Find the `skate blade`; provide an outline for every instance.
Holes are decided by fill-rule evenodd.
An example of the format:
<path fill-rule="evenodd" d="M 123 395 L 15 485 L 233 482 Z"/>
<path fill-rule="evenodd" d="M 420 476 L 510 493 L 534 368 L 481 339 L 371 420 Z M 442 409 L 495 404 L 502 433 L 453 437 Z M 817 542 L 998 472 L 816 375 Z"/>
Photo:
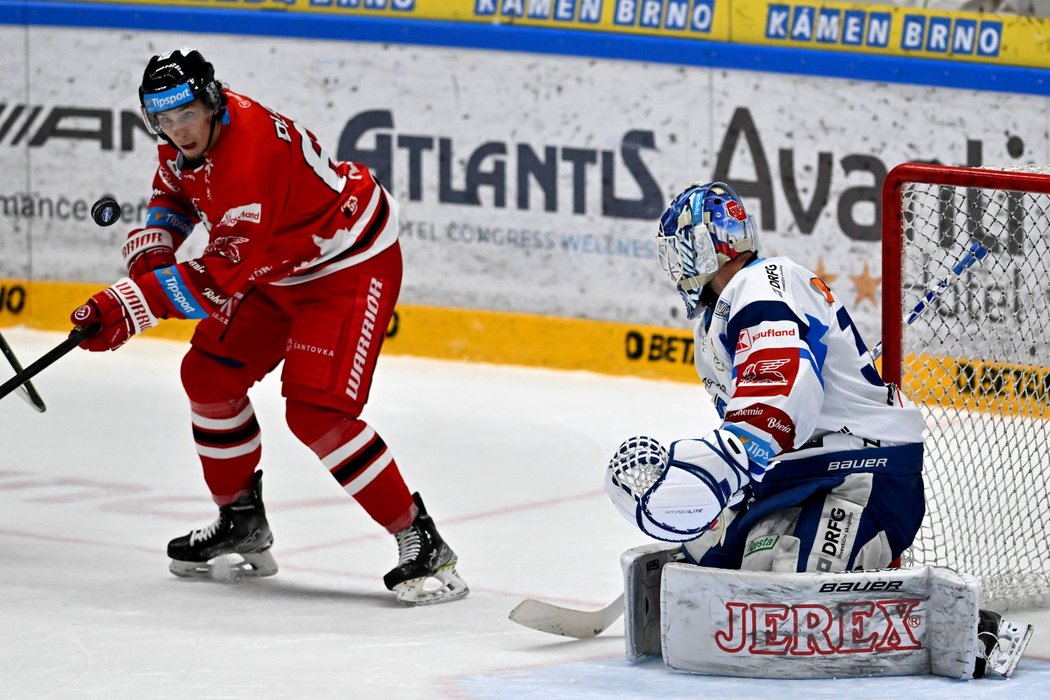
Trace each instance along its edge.
<path fill-rule="evenodd" d="M 190 562 L 170 560 L 169 571 L 176 576 L 183 578 L 228 582 L 275 575 L 278 570 L 276 562 L 269 550 L 263 552 L 225 555 L 213 559 L 207 562 Z"/>
<path fill-rule="evenodd" d="M 1015 624 L 1002 621 L 1011 627 L 1009 633 L 1004 636 L 1009 645 L 1004 649 L 1002 645 L 1002 637 L 999 645 L 993 651 L 987 661 L 987 669 L 1008 678 L 1013 674 L 1033 634 L 1034 629 L 1032 625 L 1024 624 Z"/>
<path fill-rule="evenodd" d="M 454 601 L 466 597 L 469 592 L 469 588 L 467 584 L 459 575 L 454 566 L 449 566 L 438 570 L 433 576 L 410 579 L 395 586 L 393 590 L 399 602 L 407 606 L 416 606 L 437 604 Z M 427 584 L 435 580 L 438 584 L 437 588 L 427 588 Z"/>

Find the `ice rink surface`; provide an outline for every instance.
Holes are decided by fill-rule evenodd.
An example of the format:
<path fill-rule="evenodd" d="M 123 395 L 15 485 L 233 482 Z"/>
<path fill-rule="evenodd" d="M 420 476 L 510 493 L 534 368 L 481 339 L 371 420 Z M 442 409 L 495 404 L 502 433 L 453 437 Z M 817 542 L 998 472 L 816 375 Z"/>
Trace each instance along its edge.
<path fill-rule="evenodd" d="M 398 606 L 380 579 L 397 561 L 394 539 L 372 522 L 285 428 L 278 382 L 270 377 L 251 394 L 263 432 L 264 493 L 280 572 L 273 578 L 234 583 L 185 581 L 167 573 L 166 541 L 211 522 L 216 514 L 200 474 L 177 372 L 185 344 L 136 338 L 114 354 L 71 353 L 36 378 L 49 410 L 40 415 L 13 394 L 0 402 L 0 698 L 698 698 L 890 698 L 1050 698 L 1050 612 L 1016 612 L 1009 616 L 1037 624 L 1035 637 L 1013 680 L 963 683 L 935 677 L 785 681 L 716 678 L 673 672 L 656 659 L 635 666 L 624 661 L 622 622 L 592 640 L 570 640 L 527 630 L 508 621 L 507 614 L 522 598 L 533 597 L 572 607 L 597 610 L 621 592 L 619 554 L 648 541 L 618 515 L 600 488 L 605 463 L 622 438 L 644 432 L 665 440 L 704 433 L 717 423 L 702 386 L 384 356 L 365 415 L 391 446 L 410 487 L 421 492 L 442 533 L 460 556 L 460 571 L 473 590 L 465 601 L 415 609 Z M 4 335 L 26 365 L 62 340 L 59 334 L 5 328 Z M 12 374 L 0 364 L 0 381 Z"/>

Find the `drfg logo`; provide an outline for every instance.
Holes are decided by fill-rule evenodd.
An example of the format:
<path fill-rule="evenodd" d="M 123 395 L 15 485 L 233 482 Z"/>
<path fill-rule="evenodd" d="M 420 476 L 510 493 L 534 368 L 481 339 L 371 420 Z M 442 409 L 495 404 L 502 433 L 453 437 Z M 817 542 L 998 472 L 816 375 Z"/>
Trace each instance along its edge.
<path fill-rule="evenodd" d="M 724 629 L 715 632 L 714 641 L 719 649 L 728 654 L 799 656 L 851 654 L 919 650 L 926 617 L 918 599 L 889 599 L 883 600 L 836 603 L 833 607 L 817 604 L 784 605 L 763 603 L 727 602 Z"/>

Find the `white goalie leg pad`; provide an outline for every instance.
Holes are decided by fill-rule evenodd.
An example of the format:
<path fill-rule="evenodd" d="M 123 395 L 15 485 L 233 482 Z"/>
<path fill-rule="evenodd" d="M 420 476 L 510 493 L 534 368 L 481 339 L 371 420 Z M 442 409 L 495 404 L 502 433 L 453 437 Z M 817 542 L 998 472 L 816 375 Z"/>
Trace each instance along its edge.
<path fill-rule="evenodd" d="M 662 569 L 666 563 L 685 559 L 679 546 L 659 543 L 632 548 L 621 555 L 621 565 L 624 577 L 624 617 L 626 658 L 630 661 L 637 661 L 647 656 L 661 654 L 660 606 L 660 589 Z"/>
<path fill-rule="evenodd" d="M 837 573 L 775 573 L 712 569 L 670 562 L 663 567 L 660 604 L 662 648 L 665 664 L 679 670 L 738 677 L 801 678 L 857 677 L 934 674 L 959 679 L 971 679 L 978 652 L 977 636 L 979 583 L 971 576 L 940 567 Z"/>

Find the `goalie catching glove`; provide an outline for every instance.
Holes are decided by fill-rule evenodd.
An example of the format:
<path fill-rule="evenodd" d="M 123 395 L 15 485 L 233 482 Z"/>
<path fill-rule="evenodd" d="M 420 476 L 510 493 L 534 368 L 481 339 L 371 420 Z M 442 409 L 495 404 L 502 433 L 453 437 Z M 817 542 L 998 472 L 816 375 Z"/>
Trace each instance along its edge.
<path fill-rule="evenodd" d="M 95 294 L 84 304 L 73 311 L 70 318 L 75 326 L 88 326 L 96 323 L 100 324 L 100 330 L 80 344 L 82 348 L 92 351 L 115 350 L 126 342 L 131 336 L 144 331 L 156 325 L 157 319 L 140 287 L 129 278 L 123 278 L 111 286 Z"/>
<path fill-rule="evenodd" d="M 632 437 L 622 443 L 610 462 L 606 474 L 605 489 L 620 512 L 649 536 L 665 541 L 682 542 L 695 539 L 709 530 L 725 508 L 739 502 L 743 496 L 743 489 L 750 483 L 746 453 L 739 439 L 727 430 L 716 430 L 702 438 L 679 440 L 672 443 L 669 451 L 653 438 L 646 436 Z"/>

